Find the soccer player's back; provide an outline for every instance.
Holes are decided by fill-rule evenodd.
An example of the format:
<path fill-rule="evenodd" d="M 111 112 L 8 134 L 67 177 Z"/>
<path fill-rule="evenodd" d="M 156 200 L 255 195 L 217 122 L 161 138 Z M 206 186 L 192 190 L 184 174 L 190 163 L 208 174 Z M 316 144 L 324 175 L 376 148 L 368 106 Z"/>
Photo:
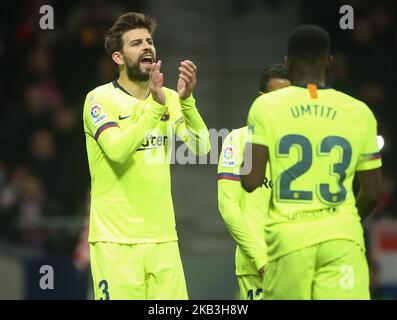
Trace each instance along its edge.
<path fill-rule="evenodd" d="M 360 216 L 365 217 L 371 209 L 376 198 L 379 181 L 379 168 L 381 164 L 376 138 L 376 121 L 372 113 L 364 103 L 324 85 L 325 71 L 328 65 L 329 40 L 326 31 L 314 26 L 303 26 L 294 30 L 290 37 L 287 63 L 290 69 L 293 86 L 259 97 L 250 110 L 248 123 L 252 131 L 253 155 L 252 172 L 242 179 L 244 187 L 251 192 L 262 178 L 266 160 L 270 159 L 273 190 L 266 230 L 266 239 L 270 263 L 265 267 L 264 298 L 273 299 L 369 299 L 368 271 Z M 356 201 L 352 188 L 355 171 L 360 171 L 359 177 L 362 189 Z"/>
<path fill-rule="evenodd" d="M 257 113 L 265 120 L 276 124 L 270 127 L 263 124 L 268 139 L 263 141 L 267 143 L 270 158 L 272 162 L 271 173 L 275 185 L 271 210 L 274 214 L 270 217 L 272 225 L 270 237 L 280 239 L 271 242 L 270 254 L 277 258 L 291 251 L 333 238 L 352 239 L 363 246 L 362 230 L 352 190 L 352 184 L 355 171 L 377 166 L 380 160 L 377 151 L 376 140 L 363 151 L 363 147 L 367 144 L 371 136 L 376 136 L 376 124 L 371 112 L 365 104 L 347 95 L 330 88 L 319 88 L 292 86 L 259 98 L 253 107 L 261 110 Z M 262 124 L 253 117 L 252 122 L 254 135 Z M 278 238 L 278 228 L 286 235 Z M 276 125 L 282 121 L 283 125 Z M 293 222 L 307 222 L 302 224 Z"/>

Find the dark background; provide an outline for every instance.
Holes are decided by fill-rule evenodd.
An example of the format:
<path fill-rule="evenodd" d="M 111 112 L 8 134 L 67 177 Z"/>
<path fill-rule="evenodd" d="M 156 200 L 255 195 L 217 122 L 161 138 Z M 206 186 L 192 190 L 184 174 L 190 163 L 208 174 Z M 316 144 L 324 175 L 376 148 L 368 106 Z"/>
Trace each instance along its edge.
<path fill-rule="evenodd" d="M 78 272 L 73 265 L 88 206 L 89 176 L 82 122 L 82 108 L 86 94 L 95 87 L 116 78 L 116 68 L 103 49 L 103 34 L 122 13 L 132 11 L 149 13 L 158 19 L 159 26 L 154 37 L 158 55 L 163 61 L 166 86 L 175 89 L 179 61 L 190 58 L 199 66 L 198 85 L 195 94 L 199 108 L 209 128 L 230 130 L 245 125 L 247 112 L 258 91 L 258 80 L 265 65 L 282 61 L 290 28 L 303 23 L 317 23 L 330 31 L 334 64 L 329 76 L 329 85 L 366 102 L 378 119 L 379 134 L 384 137 L 382 198 L 372 217 L 364 223 L 367 241 L 374 298 L 392 298 L 397 284 L 397 277 L 394 264 L 397 254 L 396 228 L 392 229 L 397 215 L 395 194 L 396 160 L 394 120 L 396 116 L 395 102 L 397 97 L 394 78 L 397 65 L 397 3 L 393 1 L 311 1 L 254 0 L 186 1 L 109 1 L 103 0 L 81 1 L 7 1 L 1 1 L 0 38 L 0 244 L 0 271 L 0 288 L 14 288 L 10 290 L 1 289 L 0 298 L 49 298 L 48 293 L 40 297 L 40 290 L 35 290 L 38 264 L 45 260 L 72 282 L 88 276 L 84 267 Z M 216 178 L 216 165 L 172 165 L 174 203 L 182 255 L 191 298 L 235 298 L 237 288 L 233 274 L 234 262 L 234 245 L 224 226 L 217 209 Z M 354 7 L 354 30 L 341 30 L 339 26 L 339 7 L 348 3 Z M 54 6 L 55 30 L 41 30 L 39 8 L 46 4 Z M 58 287 L 56 298 L 85 297 L 85 286 Z M 385 236 L 387 245 L 378 245 Z M 391 227 L 384 236 L 384 225 Z M 213 145 L 212 152 L 218 153 L 219 149 Z"/>

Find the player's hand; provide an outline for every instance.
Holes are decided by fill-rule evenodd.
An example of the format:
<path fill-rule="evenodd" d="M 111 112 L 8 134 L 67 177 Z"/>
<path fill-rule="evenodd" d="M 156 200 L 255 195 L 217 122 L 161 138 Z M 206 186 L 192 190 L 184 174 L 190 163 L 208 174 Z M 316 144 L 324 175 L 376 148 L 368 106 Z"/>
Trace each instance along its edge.
<path fill-rule="evenodd" d="M 185 60 L 180 63 L 179 72 L 179 77 L 177 85 L 177 89 L 180 99 L 184 100 L 188 98 L 191 94 L 197 83 L 196 74 L 197 68 L 195 64 L 189 60 Z"/>
<path fill-rule="evenodd" d="M 152 64 L 150 69 L 149 80 L 149 85 L 150 91 L 154 100 L 158 103 L 164 105 L 165 105 L 166 99 L 165 94 L 163 89 L 164 77 L 160 70 L 161 66 L 161 62 L 160 60 L 157 62 Z"/>

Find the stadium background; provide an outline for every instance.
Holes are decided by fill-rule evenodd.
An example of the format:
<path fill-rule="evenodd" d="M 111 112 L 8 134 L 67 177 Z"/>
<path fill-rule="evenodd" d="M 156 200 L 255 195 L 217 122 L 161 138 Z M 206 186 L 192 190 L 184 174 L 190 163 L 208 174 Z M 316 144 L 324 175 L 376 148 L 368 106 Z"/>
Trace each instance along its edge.
<path fill-rule="evenodd" d="M 397 210 L 394 192 L 396 172 L 396 132 L 393 121 L 397 117 L 394 103 L 397 99 L 394 80 L 397 63 L 397 3 L 392 1 L 345 0 L 341 1 L 223 0 L 185 1 L 181 0 L 113 1 L 99 0 L 83 1 L 1 1 L 0 38 L 0 258 L 0 299 L 86 298 L 89 275 L 86 268 L 76 269 L 76 250 L 87 212 L 89 181 L 81 112 L 86 93 L 93 88 L 115 78 L 115 68 L 103 49 L 103 33 L 120 14 L 129 11 L 142 11 L 155 17 L 160 25 L 154 37 L 158 55 L 163 61 L 166 86 L 175 88 L 179 61 L 189 58 L 199 66 L 198 85 L 195 93 L 199 108 L 209 128 L 238 128 L 245 124 L 247 111 L 258 91 L 258 80 L 265 65 L 281 61 L 286 49 L 286 41 L 291 28 L 301 23 L 317 23 L 330 31 L 335 64 L 329 78 L 330 85 L 365 101 L 371 107 L 379 122 L 379 132 L 385 138 L 382 198 L 372 217 L 364 223 L 371 270 L 371 289 L 375 299 L 397 299 Z M 217 208 L 216 165 L 172 165 L 173 196 L 181 251 L 190 297 L 194 299 L 234 299 L 238 293 L 234 273 L 234 245 L 221 219 Z M 39 7 L 46 4 L 53 5 L 55 16 L 55 30 L 40 30 L 39 25 Z M 339 29 L 339 7 L 344 4 L 351 4 L 355 11 L 355 30 Z M 52 265 L 55 275 L 55 290 L 41 290 L 39 285 L 41 265 Z M 213 144 L 213 152 L 219 148 Z"/>

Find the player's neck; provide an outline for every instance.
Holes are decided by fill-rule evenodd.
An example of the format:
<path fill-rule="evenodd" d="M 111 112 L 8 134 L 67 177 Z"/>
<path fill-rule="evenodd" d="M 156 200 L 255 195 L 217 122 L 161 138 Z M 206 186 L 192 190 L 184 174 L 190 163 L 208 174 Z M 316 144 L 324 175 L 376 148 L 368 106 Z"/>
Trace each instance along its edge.
<path fill-rule="evenodd" d="M 297 75 L 295 76 L 291 75 L 292 84 L 295 85 L 315 84 L 323 86 L 326 86 L 325 75 L 321 76 L 315 75 Z"/>
<path fill-rule="evenodd" d="M 131 81 L 125 73 L 120 73 L 119 78 L 117 81 L 119 84 L 121 86 L 131 95 L 136 98 L 140 100 L 145 100 L 148 96 L 150 93 L 149 85 L 149 81 Z"/>
<path fill-rule="evenodd" d="M 291 70 L 290 74 L 293 86 L 294 85 L 301 85 L 310 84 L 308 83 L 324 86 L 326 85 L 326 81 L 325 70 L 322 68 L 297 68 L 297 70 Z"/>

